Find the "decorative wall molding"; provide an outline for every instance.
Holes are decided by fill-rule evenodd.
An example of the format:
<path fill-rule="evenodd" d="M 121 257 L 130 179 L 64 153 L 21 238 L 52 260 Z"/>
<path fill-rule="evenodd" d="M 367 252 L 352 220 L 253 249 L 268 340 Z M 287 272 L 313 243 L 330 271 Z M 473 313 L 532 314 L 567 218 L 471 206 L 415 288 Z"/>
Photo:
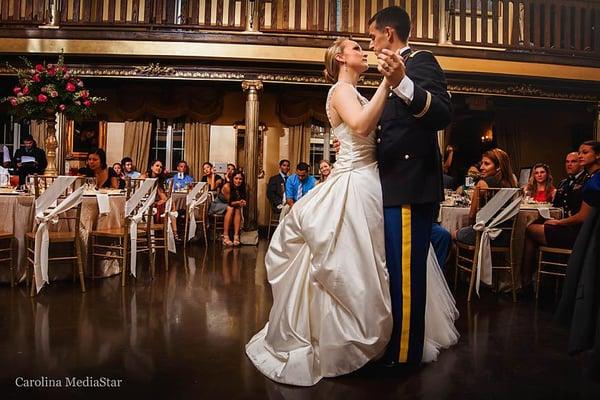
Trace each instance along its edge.
<path fill-rule="evenodd" d="M 200 68 L 195 66 L 161 65 L 157 63 L 150 63 L 146 66 L 116 65 L 76 65 L 71 64 L 70 68 L 77 76 L 100 78 L 165 79 L 242 82 L 248 80 L 257 80 L 265 83 L 302 85 L 311 86 L 329 86 L 319 70 L 289 70 L 285 72 L 280 72 L 248 66 L 223 67 L 219 66 L 204 66 Z M 520 81 L 516 79 L 508 80 L 504 77 L 489 76 L 480 74 L 471 76 L 459 75 L 448 73 L 448 90 L 452 93 L 461 93 L 497 96 L 535 98 L 590 102 L 600 102 L 600 91 L 598 85 L 561 81 L 560 85 L 554 80 L 542 80 L 533 83 Z M 378 86 L 381 78 L 375 73 L 367 73 L 359 83 L 359 87 L 366 89 L 372 89 Z M 5 65 L 0 65 L 0 76 L 14 76 L 15 72 Z"/>
<path fill-rule="evenodd" d="M 162 66 L 158 63 L 151 63 L 147 66 L 139 66 L 135 67 L 136 74 L 156 76 L 167 76 L 176 74 L 174 67 L 168 67 Z"/>

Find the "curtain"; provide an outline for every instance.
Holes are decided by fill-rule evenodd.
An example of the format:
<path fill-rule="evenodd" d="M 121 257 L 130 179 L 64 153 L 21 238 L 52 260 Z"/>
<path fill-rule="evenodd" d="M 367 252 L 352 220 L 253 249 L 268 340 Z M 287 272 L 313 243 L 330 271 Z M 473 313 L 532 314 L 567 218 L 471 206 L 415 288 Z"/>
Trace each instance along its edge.
<path fill-rule="evenodd" d="M 149 159 L 152 123 L 148 121 L 126 121 L 124 127 L 124 135 L 123 156 L 125 157 L 130 156 L 138 170 L 142 172 L 147 170 Z"/>
<path fill-rule="evenodd" d="M 289 127 L 289 159 L 293 168 L 300 162 L 310 163 L 310 142 L 311 134 L 310 125 L 297 125 L 295 126 Z"/>
<path fill-rule="evenodd" d="M 514 174 L 518 174 L 521 167 L 521 142 L 520 128 L 514 118 L 505 117 L 507 118 L 498 118 L 495 123 L 494 132 L 496 135 L 498 147 L 506 152 L 510 158 Z"/>
<path fill-rule="evenodd" d="M 46 130 L 46 125 L 45 121 L 30 120 L 30 133 L 36 142 L 37 143 L 37 147 L 41 149 L 46 150 L 45 146 Z M 22 141 L 22 136 L 21 139 Z"/>
<path fill-rule="evenodd" d="M 202 164 L 209 160 L 210 136 L 210 124 L 195 122 L 187 122 L 184 127 L 184 138 L 185 152 L 184 156 L 189 166 L 189 172 L 198 182 L 202 176 Z"/>
<path fill-rule="evenodd" d="M 309 122 L 314 119 L 328 125 L 329 121 L 325 111 L 325 103 L 327 95 L 324 93 L 315 94 L 311 93 L 304 93 L 300 92 L 293 96 L 285 95 L 280 96 L 277 103 L 277 113 L 281 122 L 285 125 L 294 126 Z"/>

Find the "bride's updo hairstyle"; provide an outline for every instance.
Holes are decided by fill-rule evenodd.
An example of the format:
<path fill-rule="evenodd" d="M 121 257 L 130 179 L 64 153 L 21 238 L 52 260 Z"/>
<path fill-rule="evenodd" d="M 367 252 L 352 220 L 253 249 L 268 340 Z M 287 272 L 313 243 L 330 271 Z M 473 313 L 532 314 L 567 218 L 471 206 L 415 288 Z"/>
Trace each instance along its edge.
<path fill-rule="evenodd" d="M 324 75 L 326 80 L 331 83 L 337 82 L 340 69 L 340 62 L 336 60 L 336 56 L 343 53 L 344 43 L 348 38 L 344 37 L 340 37 L 334 41 L 332 45 L 326 50 L 325 57 L 325 64 Z"/>

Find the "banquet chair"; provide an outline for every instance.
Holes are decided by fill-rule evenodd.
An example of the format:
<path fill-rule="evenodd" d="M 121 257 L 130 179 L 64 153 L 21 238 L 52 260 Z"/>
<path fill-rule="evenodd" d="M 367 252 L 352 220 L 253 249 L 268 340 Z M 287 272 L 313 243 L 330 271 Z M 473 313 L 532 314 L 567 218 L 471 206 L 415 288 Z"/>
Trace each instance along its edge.
<path fill-rule="evenodd" d="M 269 204 L 269 223 L 268 227 L 267 238 L 271 238 L 271 232 L 272 228 L 277 228 L 280 219 L 281 213 L 276 213 L 275 214 Z"/>
<path fill-rule="evenodd" d="M 538 261 L 536 277 L 536 285 L 535 298 L 538 299 L 539 295 L 542 275 L 548 275 L 557 277 L 556 284 L 556 292 L 558 292 L 559 280 L 560 279 L 565 277 L 569 258 L 573 250 L 544 246 L 540 246 L 538 252 Z M 552 255 L 552 258 L 545 258 L 544 255 Z"/>
<path fill-rule="evenodd" d="M 125 287 L 128 265 L 128 261 L 132 251 L 130 245 L 131 240 L 130 233 L 130 227 L 133 219 L 129 216 L 124 219 L 123 226 L 118 228 L 106 228 L 93 230 L 90 234 L 92 261 L 92 277 L 95 277 L 95 262 L 97 259 L 104 260 L 117 260 L 121 268 L 121 285 Z M 136 255 L 142 253 L 148 253 L 150 261 L 151 276 L 154 276 L 154 258 L 151 253 L 151 226 L 147 224 L 138 224 L 137 228 Z M 129 200 L 140 187 L 142 180 L 129 178 L 126 178 L 126 200 Z M 147 194 L 135 207 L 132 214 L 135 215 L 142 207 L 148 196 Z M 146 214 L 146 219 L 152 219 L 152 207 L 150 207 Z"/>
<path fill-rule="evenodd" d="M 33 193 L 36 199 L 47 189 L 51 186 L 54 181 L 56 180 L 57 176 L 50 176 L 40 175 L 34 174 L 36 175 L 29 175 L 27 178 L 29 179 L 25 182 L 30 182 L 30 180 L 33 180 L 33 187 L 29 190 L 33 189 Z M 79 181 L 78 185 L 82 184 L 84 180 Z"/>
<path fill-rule="evenodd" d="M 514 271 L 514 249 L 514 234 L 516 223 L 518 213 L 497 227 L 509 238 L 507 246 L 494 245 L 494 241 L 491 242 L 492 268 L 492 276 L 495 271 L 509 271 L 511 280 L 511 289 L 513 302 L 516 302 L 516 293 Z M 475 244 L 471 245 L 455 241 L 456 246 L 455 265 L 455 292 L 458 284 L 458 276 L 459 272 L 467 272 L 470 276 L 469 281 L 468 302 L 471 302 L 473 291 L 475 287 L 477 276 L 477 271 L 478 257 L 481 244 L 482 232 L 476 230 L 476 237 Z M 484 189 L 477 189 L 479 198 L 478 211 L 482 209 L 489 200 L 502 189 L 500 188 L 488 188 Z M 522 192 L 515 192 L 515 195 L 501 207 L 497 211 L 490 221 L 504 210 L 512 200 L 522 197 Z M 497 279 L 492 280 L 497 283 Z"/>
<path fill-rule="evenodd" d="M 173 189 L 172 185 L 168 185 L 170 186 L 165 188 L 165 193 L 167 197 L 166 203 L 164 203 L 164 207 L 157 207 L 153 206 L 152 210 L 153 218 L 150 218 L 139 226 L 145 230 L 149 229 L 151 250 L 150 257 L 152 258 L 151 265 L 156 265 L 154 258 L 157 250 L 163 251 L 165 272 L 168 272 L 169 266 L 168 233 L 168 226 L 171 222 L 168 213 L 172 211 L 171 209 L 167 210 L 166 207 L 170 204 L 169 199 L 172 197 Z M 154 279 L 155 271 L 153 267 L 152 272 L 152 276 Z M 151 224 L 147 224 L 149 220 Z"/>
<path fill-rule="evenodd" d="M 190 221 L 193 217 L 197 225 L 201 225 L 202 229 L 205 246 L 208 246 L 207 230 L 208 220 L 208 209 L 210 202 L 207 200 L 195 206 L 192 212 L 188 209 L 186 212 L 185 224 L 184 239 L 184 247 L 187 247 L 187 244 L 190 239 L 189 230 Z M 209 185 L 205 184 L 195 197 L 195 201 L 205 194 L 208 193 Z"/>
<path fill-rule="evenodd" d="M 80 226 L 82 202 L 79 202 L 76 206 L 58 214 L 56 224 L 62 228 L 66 227 L 67 231 L 52 231 L 48 232 L 49 239 L 48 268 L 51 263 L 70 261 L 73 263 L 73 275 L 74 281 L 78 274 L 82 293 L 86 292 L 82 256 L 83 258 L 82 244 L 80 234 Z M 26 233 L 25 238 L 27 261 L 27 280 L 31 286 L 30 289 L 30 296 L 34 297 L 36 293 L 36 283 L 34 277 L 34 270 L 36 239 L 36 235 L 39 228 L 39 224 L 35 224 L 33 231 Z M 52 177 L 33 175 L 34 187 L 34 195 L 36 202 L 44 192 L 50 188 L 58 177 Z M 46 215 L 54 210 L 60 202 L 64 200 L 72 193 L 85 183 L 85 178 L 79 177 L 74 180 L 58 198 L 57 203 L 49 207 L 43 214 Z M 61 251 L 56 254 L 55 247 L 62 246 L 72 250 L 71 255 L 65 255 Z"/>
<path fill-rule="evenodd" d="M 15 249 L 16 241 L 15 237 L 13 233 L 0 231 L 0 243 L 3 243 L 0 246 L 0 263 L 8 265 L 9 270 L 9 274 L 10 284 L 12 288 L 15 283 L 15 278 L 14 273 L 16 266 L 16 254 L 14 250 Z"/>

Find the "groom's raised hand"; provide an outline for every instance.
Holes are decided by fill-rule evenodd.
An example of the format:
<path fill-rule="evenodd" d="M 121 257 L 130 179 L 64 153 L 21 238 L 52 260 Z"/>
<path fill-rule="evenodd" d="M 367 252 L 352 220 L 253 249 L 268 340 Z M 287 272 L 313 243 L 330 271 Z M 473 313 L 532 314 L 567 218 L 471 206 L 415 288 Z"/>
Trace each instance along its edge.
<path fill-rule="evenodd" d="M 382 73 L 389 83 L 392 88 L 397 87 L 405 76 L 405 65 L 403 60 L 397 53 L 387 49 L 383 49 L 378 55 L 377 63 L 378 62 L 377 69 Z"/>

